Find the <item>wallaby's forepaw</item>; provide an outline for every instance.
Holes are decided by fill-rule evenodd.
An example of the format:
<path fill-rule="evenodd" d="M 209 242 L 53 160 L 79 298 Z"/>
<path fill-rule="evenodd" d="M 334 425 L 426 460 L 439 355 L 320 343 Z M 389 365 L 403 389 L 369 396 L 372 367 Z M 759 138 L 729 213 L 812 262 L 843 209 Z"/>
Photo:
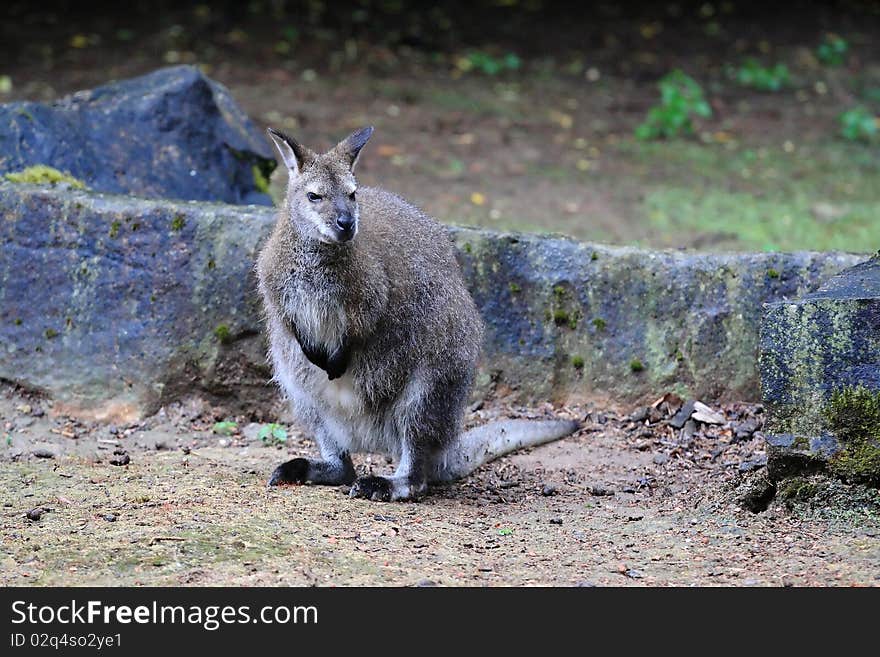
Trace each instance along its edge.
<path fill-rule="evenodd" d="M 358 497 L 378 501 L 387 502 L 392 500 L 393 485 L 387 478 L 376 476 L 359 477 L 353 485 L 350 491 L 350 497 Z"/>
<path fill-rule="evenodd" d="M 268 482 L 268 486 L 275 486 L 285 484 L 301 484 L 306 482 L 309 466 L 309 461 L 304 458 L 296 458 L 280 465 L 275 469 Z"/>

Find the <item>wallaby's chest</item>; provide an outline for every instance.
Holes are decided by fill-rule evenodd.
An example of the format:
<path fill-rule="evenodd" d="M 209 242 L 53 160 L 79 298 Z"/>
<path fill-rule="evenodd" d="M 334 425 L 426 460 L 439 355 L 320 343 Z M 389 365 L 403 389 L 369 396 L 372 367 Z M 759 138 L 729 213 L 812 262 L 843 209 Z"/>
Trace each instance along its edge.
<path fill-rule="evenodd" d="M 340 344 L 345 335 L 347 322 L 340 286 L 329 277 L 319 277 L 313 271 L 305 270 L 297 273 L 284 293 L 283 304 L 286 316 L 294 322 L 301 335 L 316 345 L 331 347 Z"/>

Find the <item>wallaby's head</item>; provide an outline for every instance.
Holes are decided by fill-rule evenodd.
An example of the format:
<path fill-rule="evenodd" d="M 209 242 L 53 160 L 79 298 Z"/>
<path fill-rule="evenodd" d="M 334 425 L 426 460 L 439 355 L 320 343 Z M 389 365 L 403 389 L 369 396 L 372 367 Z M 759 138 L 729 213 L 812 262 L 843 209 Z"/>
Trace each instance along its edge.
<path fill-rule="evenodd" d="M 354 132 L 326 153 L 318 154 L 301 145 L 292 138 L 272 128 L 267 129 L 288 169 L 288 181 L 286 209 L 290 216 L 284 218 L 294 222 L 299 230 L 309 237 L 328 243 L 341 243 L 351 241 L 357 235 L 359 215 L 356 193 L 357 185 L 353 172 L 360 152 L 369 139 L 373 131 L 373 127 L 365 127 Z"/>

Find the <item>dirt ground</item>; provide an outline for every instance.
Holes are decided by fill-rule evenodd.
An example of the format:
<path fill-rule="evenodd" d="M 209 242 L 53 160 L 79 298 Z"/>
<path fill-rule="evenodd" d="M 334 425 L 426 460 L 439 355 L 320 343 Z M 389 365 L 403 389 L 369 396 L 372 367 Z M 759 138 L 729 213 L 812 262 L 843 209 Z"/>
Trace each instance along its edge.
<path fill-rule="evenodd" d="M 51 403 L 6 386 L 0 399 L 4 443 L 0 456 L 2 549 L 1 585 L 612 585 L 757 585 L 880 585 L 880 518 L 873 513 L 836 516 L 796 513 L 777 503 L 758 515 L 738 508 L 729 495 L 745 469 L 758 467 L 763 455 L 761 433 L 735 440 L 742 419 L 760 427 L 761 409 L 747 405 L 726 405 L 724 425 L 701 426 L 693 437 L 683 437 L 664 420 L 640 419 L 645 409 L 613 409 L 593 407 L 521 409 L 496 400 L 468 414 L 469 425 L 500 416 L 539 416 L 551 413 L 583 419 L 583 430 L 563 441 L 499 459 L 462 482 L 436 489 L 420 502 L 387 504 L 351 499 L 339 488 L 302 486 L 266 489 L 267 476 L 278 462 L 313 450 L 311 443 L 291 426 L 286 447 L 268 446 L 257 437 L 258 426 L 241 417 L 234 433 L 225 437 L 212 432 L 219 411 L 196 399 L 170 406 L 145 422 L 125 427 L 85 425 L 53 414 Z M 381 457 L 357 459 L 358 471 L 390 469 Z"/>

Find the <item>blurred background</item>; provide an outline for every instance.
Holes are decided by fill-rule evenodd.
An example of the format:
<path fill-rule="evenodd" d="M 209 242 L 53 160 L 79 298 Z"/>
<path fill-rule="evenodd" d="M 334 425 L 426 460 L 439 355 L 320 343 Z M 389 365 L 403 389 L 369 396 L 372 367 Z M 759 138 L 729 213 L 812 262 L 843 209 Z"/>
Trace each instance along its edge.
<path fill-rule="evenodd" d="M 369 122 L 378 128 L 358 168 L 361 184 L 379 184 L 408 198 L 443 222 L 563 234 L 586 240 L 701 250 L 821 250 L 876 251 L 880 241 L 880 2 L 855 1 L 783 3 L 720 1 L 562 3 L 545 0 L 472 0 L 424 4 L 400 0 L 183 2 L 38 2 L 5 0 L 0 27 L 0 102 L 21 99 L 47 101 L 67 93 L 173 64 L 195 64 L 226 86 L 255 123 L 276 126 L 316 149 L 328 147 L 351 130 Z M 282 189 L 284 174 L 279 171 L 272 190 Z"/>

